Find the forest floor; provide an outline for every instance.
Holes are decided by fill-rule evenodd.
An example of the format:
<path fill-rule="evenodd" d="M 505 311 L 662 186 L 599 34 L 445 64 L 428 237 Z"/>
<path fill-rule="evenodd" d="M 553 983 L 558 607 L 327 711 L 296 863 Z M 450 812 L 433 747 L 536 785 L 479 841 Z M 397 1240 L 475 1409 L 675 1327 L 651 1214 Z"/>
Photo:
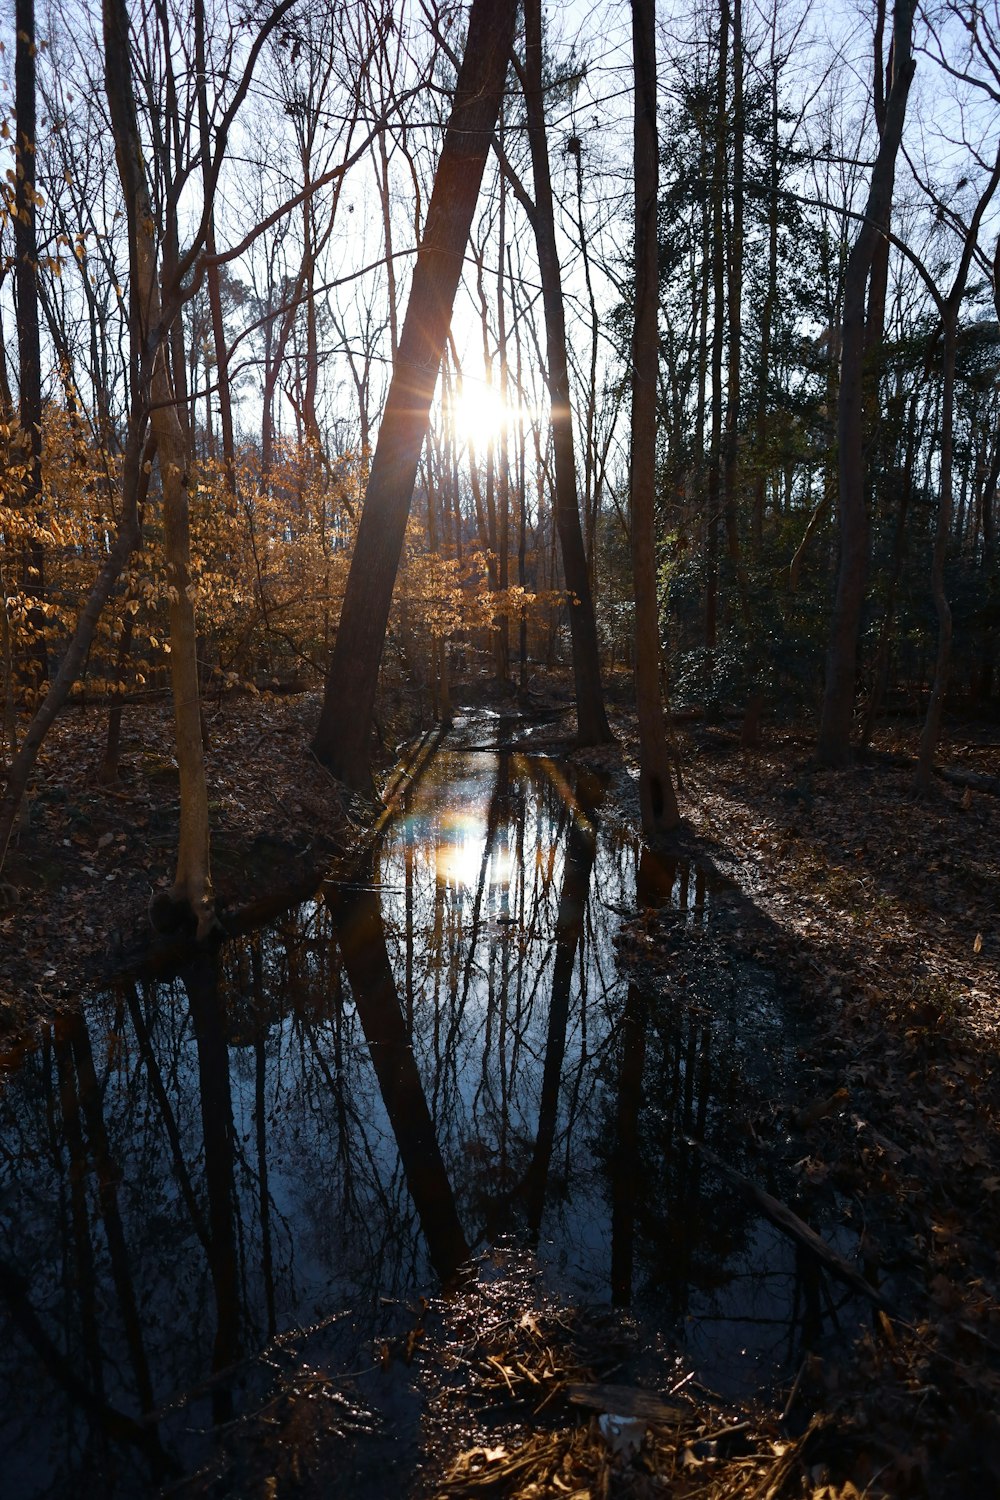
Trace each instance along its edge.
<path fill-rule="evenodd" d="M 780 1155 L 801 1184 L 795 1212 L 820 1219 L 825 1207 L 846 1205 L 859 1232 L 859 1270 L 886 1300 L 847 1359 L 807 1361 L 793 1390 L 775 1393 L 774 1409 L 748 1414 L 690 1404 L 675 1425 L 652 1419 L 641 1453 L 616 1452 L 574 1406 L 561 1423 L 515 1424 L 518 1441 L 482 1446 L 460 1424 L 442 1448 L 441 1464 L 419 1480 L 419 1493 L 447 1495 L 811 1495 L 815 1497 L 1000 1495 L 1000 1075 L 996 1054 L 1000 1035 L 1000 800 L 941 782 L 929 801 L 912 795 L 915 724 L 881 732 L 877 757 L 840 772 L 817 770 L 802 732 L 773 727 L 759 752 L 742 751 L 736 733 L 700 724 L 680 733 L 682 849 L 714 866 L 732 891 L 713 922 L 714 940 L 735 958 L 766 966 L 797 987 L 806 1027 L 791 1093 L 760 1126 L 761 1155 Z M 177 779 L 167 704 L 126 709 L 119 782 L 97 783 L 107 715 L 95 708 L 75 708 L 59 718 L 42 751 L 27 813 L 7 860 L 0 900 L 0 1064 L 14 1062 L 20 1037 L 76 1001 L 80 993 L 147 950 L 149 897 L 169 883 L 177 819 Z M 293 892 L 364 834 L 372 805 L 346 796 L 308 749 L 318 697 L 232 697 L 207 711 L 214 873 L 223 916 L 247 921 L 275 891 Z M 482 1370 L 493 1372 L 497 1402 L 512 1400 L 514 1367 L 527 1371 L 535 1405 L 601 1374 L 585 1333 L 564 1311 L 506 1331 L 506 1351 L 482 1346 Z M 951 725 L 942 761 L 988 777 L 1000 776 L 997 726 Z M 653 969 L 670 967 L 671 913 L 639 913 L 622 937 L 624 958 Z M 611 772 L 622 817 L 635 817 L 635 721 L 622 709 L 614 715 L 622 749 L 595 757 Z M 317 1436 L 293 1402 L 282 1420 L 285 1461 Z M 265 1485 L 261 1469 L 247 1494 L 328 1493 L 306 1483 Z"/>

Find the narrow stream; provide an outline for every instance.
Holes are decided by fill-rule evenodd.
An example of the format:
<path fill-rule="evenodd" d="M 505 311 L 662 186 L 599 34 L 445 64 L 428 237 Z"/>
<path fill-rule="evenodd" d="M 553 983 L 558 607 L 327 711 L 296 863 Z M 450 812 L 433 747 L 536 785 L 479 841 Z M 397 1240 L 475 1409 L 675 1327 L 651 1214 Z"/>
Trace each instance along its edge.
<path fill-rule="evenodd" d="M 570 1300 L 620 1305 L 711 1388 L 739 1395 L 776 1379 L 797 1357 L 809 1307 L 792 1249 L 723 1188 L 683 1139 L 697 1135 L 736 1165 L 750 1159 L 744 1121 L 770 1094 L 786 1063 L 785 1017 L 764 975 L 695 967 L 677 994 L 639 984 L 618 958 L 615 939 L 641 888 L 676 909 L 678 944 L 710 931 L 714 891 L 705 873 L 684 864 L 651 866 L 631 836 L 603 814 L 601 781 L 584 771 L 517 748 L 441 750 L 380 846 L 368 878 L 328 888 L 263 930 L 196 959 L 179 977 L 102 992 L 51 1029 L 0 1084 L 0 1276 L 3 1495 L 144 1494 L 137 1464 L 107 1454 L 160 1441 L 186 1464 L 207 1430 L 240 1410 L 239 1381 L 224 1374 L 285 1330 L 330 1319 L 329 1357 L 354 1374 L 372 1367 L 374 1350 L 398 1329 L 400 1305 L 453 1283 L 463 1263 L 498 1243 L 523 1247 L 547 1287 Z M 506 736 L 479 718 L 457 740 L 501 745 Z M 201 1405 L 173 1418 L 170 1404 L 199 1387 Z M 157 1411 L 137 1434 L 114 1432 Z"/>

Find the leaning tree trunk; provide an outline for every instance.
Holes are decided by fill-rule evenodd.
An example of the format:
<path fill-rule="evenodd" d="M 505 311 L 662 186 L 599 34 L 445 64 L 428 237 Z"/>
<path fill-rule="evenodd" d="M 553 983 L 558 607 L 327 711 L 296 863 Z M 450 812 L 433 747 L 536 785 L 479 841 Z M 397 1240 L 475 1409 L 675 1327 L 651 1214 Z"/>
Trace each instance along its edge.
<path fill-rule="evenodd" d="M 866 583 L 868 551 L 868 520 L 864 496 L 865 463 L 864 450 L 866 295 L 869 275 L 883 224 L 887 224 L 892 200 L 895 164 L 901 140 L 908 92 L 915 65 L 911 53 L 912 31 L 916 0 L 897 0 L 894 14 L 892 80 L 885 111 L 885 122 L 875 163 L 863 222 L 849 256 L 845 273 L 840 390 L 838 400 L 838 457 L 840 556 L 837 587 L 830 634 L 825 691 L 816 752 L 823 765 L 840 766 L 849 760 L 856 679 L 858 643 Z"/>
<path fill-rule="evenodd" d="M 608 743 L 612 738 L 603 703 L 598 641 L 588 567 L 579 514 L 565 328 L 565 310 L 556 242 L 553 200 L 544 115 L 542 80 L 542 29 L 541 0 L 524 0 L 525 38 L 525 102 L 535 190 L 534 225 L 546 328 L 547 374 L 553 440 L 556 520 L 568 597 L 578 724 L 578 744 L 589 745 Z"/>
<path fill-rule="evenodd" d="M 514 32 L 517 0 L 473 0 L 465 51 L 416 262 L 408 306 L 372 465 L 314 746 L 318 758 L 348 784 L 362 789 L 370 785 L 370 737 L 378 671 L 414 484 L 472 220 L 498 114 Z"/>
<path fill-rule="evenodd" d="M 148 398 L 162 484 L 164 545 L 170 630 L 170 661 L 180 793 L 180 823 L 177 865 L 169 900 L 177 906 L 190 909 L 196 921 L 198 938 L 206 936 L 216 923 L 210 872 L 207 784 L 201 730 L 196 631 L 190 568 L 187 446 L 167 365 L 157 269 L 155 223 L 142 157 L 129 50 L 128 21 L 124 0 L 103 0 L 107 92 L 118 166 L 124 192 L 130 237 L 130 265 L 143 349 L 150 364 L 148 392 L 138 392 L 139 399 Z"/>
<path fill-rule="evenodd" d="M 633 51 L 635 76 L 634 136 L 635 206 L 635 315 L 632 346 L 631 500 L 631 542 L 635 605 L 635 684 L 640 744 L 640 805 L 644 831 L 651 835 L 677 826 L 679 813 L 670 773 L 660 689 L 659 621 L 654 530 L 658 351 L 658 248 L 657 237 L 658 147 L 656 113 L 655 0 L 632 0 Z"/>

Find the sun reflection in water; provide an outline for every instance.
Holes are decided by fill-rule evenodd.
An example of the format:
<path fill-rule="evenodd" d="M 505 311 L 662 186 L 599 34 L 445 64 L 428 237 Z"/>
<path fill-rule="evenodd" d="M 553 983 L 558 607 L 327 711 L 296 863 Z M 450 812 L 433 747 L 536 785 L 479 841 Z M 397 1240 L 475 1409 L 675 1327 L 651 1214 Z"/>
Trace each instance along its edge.
<path fill-rule="evenodd" d="M 509 851 L 494 848 L 489 857 L 484 876 L 484 856 L 486 848 L 485 826 L 478 822 L 475 831 L 464 838 L 452 830 L 452 836 L 438 842 L 435 852 L 436 877 L 439 884 L 475 890 L 483 880 L 489 886 L 504 886 L 510 883 L 512 872 L 512 857 Z"/>

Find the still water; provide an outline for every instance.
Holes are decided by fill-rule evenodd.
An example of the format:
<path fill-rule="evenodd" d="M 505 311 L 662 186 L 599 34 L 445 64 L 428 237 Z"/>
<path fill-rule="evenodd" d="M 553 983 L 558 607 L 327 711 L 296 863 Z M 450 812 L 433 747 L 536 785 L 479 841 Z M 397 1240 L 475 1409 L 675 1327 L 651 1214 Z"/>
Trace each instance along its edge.
<path fill-rule="evenodd" d="M 797 1353 L 802 1300 L 793 1252 L 716 1180 L 683 1138 L 696 1135 L 737 1165 L 749 1155 L 744 1122 L 766 1100 L 786 1060 L 782 1007 L 763 977 L 706 965 L 714 892 L 704 872 L 685 864 L 654 863 L 605 811 L 601 782 L 587 771 L 515 749 L 439 751 L 360 879 L 331 884 L 267 928 L 192 961 L 177 977 L 126 984 L 90 999 L 78 1015 L 60 1020 L 0 1083 L 1 1458 L 5 1496 L 62 1496 L 98 1465 L 100 1494 L 142 1493 L 135 1455 L 165 1449 L 186 1466 L 206 1431 L 240 1411 L 239 1362 L 288 1330 L 326 1320 L 343 1372 L 364 1372 L 404 1300 L 453 1286 L 464 1263 L 498 1243 L 523 1247 L 546 1287 L 570 1301 L 623 1306 L 708 1386 L 739 1394 L 774 1379 Z M 649 892 L 672 911 L 678 949 L 692 947 L 683 987 L 638 979 L 615 945 L 623 920 Z M 97 1431 L 132 1458 L 108 1465 L 93 1458 Z"/>

